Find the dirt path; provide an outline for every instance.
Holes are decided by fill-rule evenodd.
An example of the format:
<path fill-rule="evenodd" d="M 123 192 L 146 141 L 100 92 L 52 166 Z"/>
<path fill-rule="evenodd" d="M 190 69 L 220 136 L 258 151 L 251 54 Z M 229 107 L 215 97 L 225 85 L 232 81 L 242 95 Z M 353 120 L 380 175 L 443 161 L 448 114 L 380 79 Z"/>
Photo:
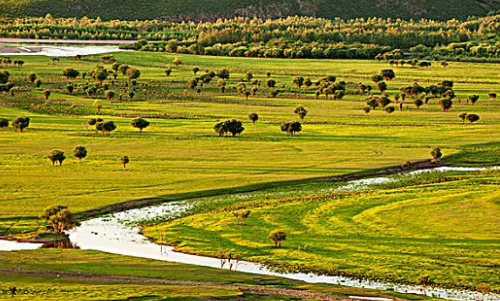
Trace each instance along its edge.
<path fill-rule="evenodd" d="M 27 270 L 7 268 L 0 268 L 0 272 L 5 272 L 29 275 L 48 276 L 53 276 L 59 278 L 63 277 L 70 278 L 81 278 L 98 280 L 101 282 L 115 282 L 117 281 L 130 282 L 142 284 L 159 284 L 180 285 L 184 285 L 202 287 L 216 287 L 236 289 L 245 292 L 261 294 L 269 294 L 291 296 L 301 298 L 325 300 L 353 300 L 342 296 L 304 291 L 302 290 L 254 286 L 237 285 L 220 283 L 173 280 L 117 275 L 113 275 L 86 273 L 63 272 L 45 271 Z"/>

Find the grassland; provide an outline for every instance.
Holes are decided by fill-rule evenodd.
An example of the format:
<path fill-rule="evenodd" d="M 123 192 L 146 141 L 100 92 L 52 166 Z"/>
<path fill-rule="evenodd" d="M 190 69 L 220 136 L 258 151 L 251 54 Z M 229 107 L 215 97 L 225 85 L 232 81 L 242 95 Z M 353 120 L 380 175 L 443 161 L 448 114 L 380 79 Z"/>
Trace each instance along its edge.
<path fill-rule="evenodd" d="M 165 65 L 170 64 L 174 56 L 166 54 L 125 52 L 114 55 L 118 62 L 135 66 L 143 72 L 139 83 L 147 84 L 153 95 L 139 93 L 133 101 L 106 101 L 102 96 L 88 97 L 81 93 L 70 95 L 63 93 L 67 80 L 61 77 L 62 68 L 69 67 L 88 72 L 96 65 L 87 58 L 81 61 L 62 59 L 59 65 L 51 65 L 46 57 L 23 57 L 27 64 L 20 70 L 10 68 L 11 78 L 19 87 L 30 87 L 26 80 L 27 73 L 36 72 L 43 82 L 42 89 L 53 89 L 49 106 L 57 108 L 77 105 L 73 115 L 46 112 L 19 105 L 27 100 L 43 105 L 40 89 L 16 92 L 16 96 L 3 95 L 3 102 L 9 105 L 0 107 L 0 116 L 12 119 L 18 116 L 31 116 L 31 126 L 22 134 L 7 129 L 0 133 L 1 197 L 2 208 L 0 232 L 16 235 L 40 230 L 42 226 L 37 216 L 48 205 L 56 203 L 67 205 L 74 213 L 131 200 L 154 197 L 167 197 L 181 193 L 195 193 L 216 189 L 228 189 L 257 184 L 339 175 L 429 158 L 429 147 L 441 146 L 445 155 L 455 154 L 461 149 L 473 144 L 489 143 L 497 140 L 500 124 L 497 117 L 500 106 L 485 95 L 498 86 L 495 64 L 455 63 L 445 69 L 436 67 L 429 69 L 397 68 L 397 79 L 389 83 L 389 94 L 395 94 L 398 87 L 419 81 L 423 84 L 437 83 L 444 79 L 455 80 L 455 91 L 462 100 L 472 93 L 482 95 L 480 100 L 475 106 L 455 102 L 452 112 L 441 112 L 435 100 L 418 110 L 411 104 L 402 112 L 391 114 L 378 110 L 367 115 L 362 111 L 364 95 L 349 94 L 341 101 L 315 99 L 311 90 L 297 99 L 290 85 L 294 75 L 308 76 L 314 79 L 330 74 L 348 82 L 369 82 L 369 77 L 387 66 L 383 63 L 368 61 L 301 60 L 297 61 L 190 56 L 179 56 L 183 63 L 168 78 L 164 74 Z M 280 86 L 287 85 L 279 98 L 271 98 L 265 87 L 247 101 L 232 88 L 222 97 L 213 83 L 204 87 L 200 96 L 186 89 L 186 80 L 192 77 L 192 66 L 213 70 L 226 66 L 231 72 L 230 85 L 236 84 L 250 70 L 257 79 L 265 80 L 267 70 Z M 218 137 L 212 127 L 219 119 L 236 118 L 245 121 L 250 112 L 259 112 L 260 118 L 256 125 L 245 122 L 245 131 L 240 138 Z M 278 130 L 281 122 L 297 119 L 292 110 L 298 105 L 304 105 L 310 112 L 303 123 L 303 132 L 292 139 Z M 107 120 L 114 120 L 119 128 L 108 137 L 104 137 L 85 127 L 87 118 L 99 115 Z M 141 134 L 129 125 L 130 117 L 115 116 L 146 116 L 164 114 L 169 118 L 150 119 L 152 125 Z M 68 157 L 62 167 L 52 167 L 46 156 L 51 149 L 63 149 Z M 70 154 L 75 145 L 86 145 L 90 154 L 80 167 Z M 482 119 L 472 126 L 463 125 L 457 116 L 464 111 L 478 113 Z M 119 157 L 129 155 L 132 161 L 127 171 L 122 170 Z M 104 110 L 100 113 L 91 107 L 96 97 L 104 103 Z M 482 163 L 496 163 L 497 156 L 487 155 L 480 158 Z M 122 90 L 125 81 L 121 76 L 111 89 Z M 462 156 L 458 163 L 472 160 Z M 88 81 L 77 79 L 76 84 Z"/>
<path fill-rule="evenodd" d="M 452 79 L 457 97 L 450 112 L 442 112 L 435 98 L 418 110 L 409 100 L 403 111 L 389 114 L 379 109 L 366 114 L 363 110 L 366 95 L 360 95 L 354 87 L 359 82 L 371 83 L 370 77 L 388 67 L 384 62 L 349 60 L 291 60 L 236 58 L 121 52 L 113 55 L 117 61 L 137 68 L 142 72 L 134 100 L 105 100 L 102 94 L 87 96 L 78 89 L 70 96 L 65 90 L 66 84 L 84 85 L 92 79 L 68 80 L 62 77 L 62 69 L 69 66 L 87 74 L 98 64 L 91 58 L 62 58 L 59 64 L 51 64 L 48 58 L 39 56 L 19 57 L 26 62 L 21 69 L 5 66 L 17 88 L 14 96 L 1 94 L 0 117 L 30 116 L 32 124 L 21 134 L 11 128 L 0 131 L 0 234 L 16 238 L 31 238 L 34 233 L 45 231 L 46 224 L 37 217 L 45 207 L 55 204 L 66 205 L 75 214 L 129 201 L 153 198 L 157 201 L 248 191 L 274 186 L 281 194 L 256 194 L 252 201 L 235 199 L 205 206 L 201 200 L 196 208 L 198 214 L 143 229 L 154 239 L 160 229 L 171 233 L 170 241 L 183 251 L 212 255 L 222 248 L 240 253 L 246 259 L 292 269 L 351 275 L 412 283 L 427 273 L 435 283 L 443 286 L 472 288 L 486 284 L 498 291 L 498 230 L 497 173 L 456 178 L 452 181 L 438 181 L 342 196 L 309 196 L 332 183 L 315 184 L 314 179 L 348 174 L 428 159 L 430 147 L 440 146 L 445 155 L 445 163 L 459 165 L 494 165 L 500 162 L 498 141 L 500 104 L 486 95 L 498 88 L 497 66 L 493 64 L 452 63 L 446 68 L 394 68 L 397 77 L 388 83 L 391 98 L 399 88 L 417 82 L 425 86 Z M 173 271 L 168 277 L 180 272 L 171 264 L 148 261 L 146 269 L 135 269 L 143 261 L 77 250 L 37 251 L 0 254 L 2 267 L 28 270 L 109 273 L 159 278 L 151 265 L 160 265 Z M 314 97 L 314 89 L 301 89 L 299 98 L 291 82 L 297 74 L 315 80 L 332 74 L 348 83 L 347 97 L 337 101 Z M 67 292 L 76 299 L 110 298 L 114 289 L 99 279 L 92 283 L 92 289 L 82 292 L 79 278 L 68 274 L 53 298 L 68 298 Z M 198 93 L 186 87 L 195 65 L 203 71 L 229 68 L 231 75 L 226 93 L 221 95 L 214 80 Z M 234 86 L 244 78 L 251 71 L 256 79 L 265 81 L 269 71 L 282 91 L 277 98 L 270 98 L 270 90 L 261 86 L 257 94 L 246 99 L 237 93 Z M 165 285 L 151 289 L 138 284 L 123 285 L 123 279 L 117 279 L 121 300 L 139 295 L 144 296 L 156 291 L 159 297 L 193 297 Z M 0 276 L 13 286 L 26 286 L 28 292 L 52 292 L 53 275 L 37 275 L 36 281 L 28 282 L 12 271 L 2 271 Z M 298 119 L 293 112 L 297 105 L 304 105 L 309 111 L 300 134 L 291 138 L 279 130 L 280 123 Z M 238 137 L 219 137 L 213 130 L 214 123 L 236 117 L 244 122 L 245 131 Z M 118 127 L 110 136 L 103 136 L 85 125 L 90 116 L 115 121 Z M 223 209 L 228 206 L 248 206 L 253 210 L 247 226 L 233 227 L 233 217 Z M 287 231 L 289 238 L 282 249 L 272 249 L 266 234 L 278 226 Z M 203 290 L 206 298 L 235 298 L 243 293 L 235 287 L 212 288 Z M 68 157 L 62 166 L 53 167 L 46 156 L 51 149 L 63 149 Z M 80 166 L 70 153 L 76 145 L 85 145 L 90 153 Z M 134 116 L 145 116 L 152 125 L 141 133 L 129 124 Z M 125 94 L 127 81 L 121 74 L 116 81 L 106 80 L 112 90 Z M 482 118 L 473 125 L 462 124 L 458 116 L 461 112 L 476 113 Z M 164 69 L 177 56 L 183 63 L 167 77 Z M 25 78 L 34 71 L 44 84 L 38 90 Z M 481 95 L 476 105 L 464 102 L 471 93 Z M 258 112 L 260 118 L 254 126 L 248 119 L 248 113 Z M 132 159 L 124 171 L 119 158 L 125 154 Z M 96 98 L 104 104 L 101 112 L 92 107 Z M 42 95 L 44 88 L 52 91 L 49 101 L 44 101 Z M 116 261 L 109 270 L 95 263 Z M 330 291 L 330 286 L 312 286 L 312 290 Z M 255 276 L 245 276 L 245 283 L 255 284 Z M 212 276 L 213 279 L 228 279 L 229 274 Z M 79 263 L 65 265 L 74 255 Z M 296 248 L 308 244 L 307 251 Z M 306 185 L 289 187 L 290 183 Z"/>
<path fill-rule="evenodd" d="M 426 180 L 419 184 L 353 193 L 329 194 L 324 192 L 308 197 L 290 197 L 272 198 L 268 196 L 222 205 L 215 209 L 143 229 L 145 235 L 159 240 L 160 232 L 168 238 L 168 243 L 176 246 L 179 251 L 216 257 L 219 250 L 229 250 L 248 260 L 291 271 L 313 271 L 326 274 L 343 275 L 405 283 L 418 283 L 419 276 L 428 275 L 437 286 L 472 289 L 487 285 L 491 290 L 500 291 L 498 268 L 500 233 L 498 221 L 500 217 L 500 205 L 498 201 L 498 184 L 500 173 L 490 171 L 468 176 L 450 176 Z M 282 229 L 287 233 L 287 239 L 281 248 L 274 248 L 267 234 L 276 229 Z M 239 225 L 231 212 L 244 209 L 252 210 L 245 225 Z"/>

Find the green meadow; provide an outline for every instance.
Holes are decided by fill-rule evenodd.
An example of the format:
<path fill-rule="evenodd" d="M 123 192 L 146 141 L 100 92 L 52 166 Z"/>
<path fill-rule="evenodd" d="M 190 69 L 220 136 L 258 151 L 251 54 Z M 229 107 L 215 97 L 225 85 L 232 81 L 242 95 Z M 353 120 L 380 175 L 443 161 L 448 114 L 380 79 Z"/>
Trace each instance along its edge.
<path fill-rule="evenodd" d="M 487 171 L 467 176 L 454 174 L 425 176 L 420 183 L 403 181 L 384 185 L 375 189 L 344 193 L 320 193 L 321 189 L 316 189 L 317 193 L 311 196 L 273 198 L 268 196 L 259 196 L 239 202 L 219 202 L 218 208 L 143 229 L 146 236 L 159 240 L 160 234 L 168 238 L 168 243 L 175 245 L 178 251 L 217 257 L 219 250 L 228 250 L 246 259 L 289 271 L 313 271 L 317 273 L 349 276 L 404 283 L 418 284 L 420 277 L 428 275 L 434 284 L 443 287 L 474 289 L 486 286 L 493 290 L 499 290 L 498 262 L 500 230 L 498 222 L 500 215 L 498 196 L 499 171 Z M 281 248 L 275 248 L 267 235 L 274 229 L 282 229 L 288 235 Z M 244 226 L 238 222 L 232 214 L 241 210 L 251 210 Z"/>
<path fill-rule="evenodd" d="M 0 99 L 0 116 L 13 120 L 19 116 L 30 117 L 30 126 L 21 134 L 10 127 L 0 131 L 0 233 L 2 237 L 32 239 L 48 226 L 38 216 L 48 205 L 65 205 L 78 216 L 88 210 L 105 210 L 106 206 L 140 200 L 144 203 L 228 195 L 274 187 L 286 195 L 261 194 L 254 200 L 204 204 L 199 198 L 193 214 L 170 222 L 150 225 L 142 230 L 154 240 L 161 230 L 169 234 L 167 240 L 182 251 L 213 256 L 221 249 L 230 250 L 249 260 L 291 270 L 338 274 L 415 284 L 420 276 L 429 275 L 433 282 L 441 286 L 473 289 L 487 284 L 492 290 L 500 290 L 497 272 L 499 234 L 498 172 L 462 176 L 347 194 L 318 194 L 314 190 L 331 184 L 316 184 L 318 179 L 380 169 L 430 159 L 431 147 L 440 147 L 444 155 L 442 164 L 491 166 L 499 163 L 500 101 L 488 98 L 488 94 L 499 87 L 498 65 L 453 62 L 446 69 L 437 64 L 429 69 L 389 67 L 388 63 L 368 60 L 284 60 L 175 55 L 163 53 L 120 52 L 112 54 L 117 61 L 142 71 L 132 100 L 127 96 L 132 84 L 122 75 L 104 81 L 118 96 L 106 100 L 102 92 L 88 96 L 78 86 L 95 83 L 89 76 L 66 80 L 61 71 L 69 67 L 88 74 L 99 64 L 110 70 L 111 64 L 97 62 L 100 57 L 62 58 L 56 65 L 44 56 L 15 57 L 26 61 L 22 68 L 3 66 L 16 86 L 13 95 L 4 92 Z M 422 87 L 451 79 L 456 96 L 451 110 L 443 113 L 435 97 L 418 109 L 409 96 L 403 109 L 390 114 L 379 108 L 365 114 L 366 96 L 358 92 L 357 83 L 374 84 L 369 78 L 387 68 L 395 70 L 396 78 L 387 82 L 389 97 L 394 98 L 399 88 L 418 82 Z M 59 256 L 69 261 L 72 256 L 86 256 L 68 271 L 118 274 L 143 261 L 93 252 L 70 250 L 39 250 L 0 254 L 1 266 L 52 271 L 65 262 L 49 263 Z M 100 279 L 83 293 L 78 279 L 59 279 L 61 290 L 51 295 L 54 300 L 68 298 L 76 300 L 127 300 L 137 295 L 146 296 L 154 291 L 163 293 L 145 300 L 161 300 L 165 297 L 192 298 L 185 290 L 164 284 L 147 288 L 142 283 L 119 285 L 120 298 L 107 296 L 110 284 Z M 293 77 L 302 76 L 316 81 L 331 74 L 347 84 L 346 95 L 341 101 L 314 96 L 315 87 L 297 89 L 292 83 Z M 219 91 L 216 79 L 200 88 L 199 92 L 186 86 L 196 65 L 202 73 L 226 68 L 231 72 L 224 95 Z M 233 118 L 243 121 L 244 132 L 238 137 L 220 137 L 213 129 L 215 123 Z M 237 288 L 200 287 L 201 298 L 232 298 L 243 293 Z M 261 83 L 256 94 L 246 97 L 237 93 L 236 85 L 244 79 L 248 71 Z M 118 128 L 106 137 L 86 124 L 89 117 L 114 121 Z M 144 270 L 130 272 L 135 276 L 159 278 L 157 265 L 178 268 L 173 264 L 148 261 Z M 247 226 L 235 226 L 231 211 L 236 207 L 252 210 Z M 273 248 L 267 233 L 278 228 L 284 229 L 288 237 L 281 248 Z M 280 130 L 281 123 L 298 120 L 302 123 L 302 131 L 292 138 Z M 31 292 L 43 292 L 53 277 L 39 275 L 29 283 Z M 64 151 L 67 157 L 62 166 L 53 166 L 47 157 L 54 148 Z M 130 120 L 140 115 L 152 123 L 142 133 L 130 125 Z M 15 286 L 23 282 L 23 276 L 0 270 L 0 277 Z M 76 145 L 86 146 L 89 155 L 80 164 L 71 154 Z M 460 113 L 476 113 L 481 119 L 470 126 L 458 118 Z M 274 99 L 265 84 L 268 71 L 280 92 Z M 103 270 L 94 263 L 108 256 L 118 262 Z M 34 263 L 6 261 L 25 256 L 45 258 Z M 255 284 L 257 276 L 240 276 L 227 280 Z M 293 112 L 297 106 L 304 106 L 309 112 L 303 121 Z M 42 82 L 38 89 L 26 77 L 33 71 Z M 235 275 L 220 271 L 221 275 L 209 276 L 211 282 Z M 465 101 L 472 93 L 481 96 L 475 105 Z M 131 159 L 125 170 L 119 159 L 125 155 Z M 329 292 L 331 286 L 313 286 L 312 290 Z M 259 120 L 253 125 L 247 116 L 258 112 Z M 64 88 L 71 83 L 77 88 L 71 95 Z M 45 89 L 52 91 L 49 100 L 42 98 Z M 102 111 L 94 108 L 95 99 L 102 103 Z M 170 63 L 173 73 L 166 77 L 165 70 Z M 178 57 L 182 62 L 177 68 L 172 61 Z"/>
<path fill-rule="evenodd" d="M 349 83 L 370 82 L 370 76 L 389 66 L 384 63 L 373 61 L 248 59 L 195 56 L 178 56 L 182 62 L 179 68 L 174 67 L 171 77 L 165 76 L 166 64 L 172 64 L 173 55 L 150 53 L 122 52 L 114 55 L 118 62 L 137 67 L 142 73 L 139 83 L 148 84 L 147 89 L 141 87 L 132 101 L 105 100 L 103 96 L 86 97 L 84 93 L 67 94 L 64 88 L 69 81 L 79 85 L 93 80 L 68 80 L 62 77 L 62 69 L 68 66 L 88 74 L 97 63 L 86 57 L 81 62 L 68 57 L 55 66 L 45 57 L 22 57 L 26 62 L 21 70 L 11 68 L 11 81 L 21 88 L 14 96 L 4 95 L 5 106 L 0 107 L 0 115 L 12 120 L 17 116 L 30 116 L 31 126 L 21 134 L 7 128 L 0 133 L 1 197 L 1 231 L 10 234 L 30 233 L 40 228 L 37 216 L 48 204 L 66 204 L 74 213 L 132 200 L 217 189 L 227 189 L 255 184 L 338 175 L 429 158 L 430 147 L 440 146 L 446 156 L 456 153 L 464 146 L 496 141 L 500 127 L 497 117 L 500 106 L 486 96 L 498 84 L 494 64 L 453 63 L 448 68 L 434 67 L 427 70 L 395 67 L 396 79 L 389 83 L 389 94 L 395 94 L 398 87 L 420 81 L 422 85 L 447 79 L 455 82 L 455 90 L 462 103 L 455 102 L 451 112 L 441 112 L 436 98 L 417 110 L 413 104 L 405 105 L 404 111 L 389 114 L 379 109 L 366 114 L 362 110 L 366 96 L 349 93 L 342 101 L 315 99 L 312 89 L 302 89 L 300 97 L 296 98 L 291 79 L 298 74 L 315 80 L 330 74 Z M 191 70 L 194 65 L 203 70 L 216 70 L 224 67 L 232 71 L 227 92 L 222 96 L 214 82 L 204 86 L 200 94 L 187 88 L 186 81 L 194 76 Z M 268 71 L 279 87 L 286 86 L 277 98 L 270 98 L 268 89 L 263 87 L 247 100 L 232 88 L 249 70 L 258 79 L 266 80 Z M 103 108 L 98 117 L 115 121 L 117 128 L 108 138 L 86 127 L 87 119 L 99 113 L 91 106 L 96 98 L 102 98 Z M 43 104 L 42 89 L 53 89 L 49 102 L 51 107 L 76 105 L 80 110 L 73 115 L 36 110 L 17 105 L 21 99 Z M 214 123 L 231 118 L 243 120 L 245 129 L 240 137 L 219 137 L 213 130 Z M 299 119 L 293 112 L 298 104 L 310 111 L 303 122 L 303 131 L 297 136 L 292 138 L 281 132 L 279 126 L 283 122 Z M 130 116 L 151 116 L 165 114 L 165 118 L 148 118 L 152 124 L 142 134 L 130 126 Z M 51 149 L 60 149 L 66 152 L 67 159 L 61 167 L 53 167 L 46 157 Z M 84 145 L 90 151 L 80 167 L 70 151 L 77 145 Z M 462 124 L 458 117 L 461 112 L 475 112 L 482 120 L 471 126 Z M 43 82 L 41 89 L 33 89 L 25 78 L 33 71 Z M 476 105 L 466 104 L 464 98 L 473 93 L 482 96 Z M 127 170 L 122 170 L 119 157 L 128 155 L 132 159 Z M 123 89 L 124 78 L 120 75 L 110 89 Z M 254 111 L 261 117 L 253 126 L 247 116 Z M 154 90 L 153 95 L 143 94 L 142 90 Z"/>

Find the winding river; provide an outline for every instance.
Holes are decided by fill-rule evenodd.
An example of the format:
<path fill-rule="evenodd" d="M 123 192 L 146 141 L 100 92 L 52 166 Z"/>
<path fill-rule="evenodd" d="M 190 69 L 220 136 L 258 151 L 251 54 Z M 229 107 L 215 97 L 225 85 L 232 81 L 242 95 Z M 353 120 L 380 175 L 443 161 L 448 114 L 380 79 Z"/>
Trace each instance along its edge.
<path fill-rule="evenodd" d="M 160 216 L 175 216 L 190 208 L 191 203 L 183 201 L 166 203 L 161 205 L 129 210 L 102 217 L 92 219 L 82 222 L 80 226 L 69 232 L 69 237 L 72 243 L 81 249 L 96 250 L 116 254 L 131 256 L 217 268 L 221 268 L 221 263 L 219 259 L 175 252 L 172 247 L 159 245 L 151 242 L 141 234 L 138 226 L 133 226 L 135 222 L 151 219 Z M 312 283 L 325 283 L 364 288 L 387 290 L 392 290 L 403 293 L 418 294 L 452 300 L 471 300 L 496 301 L 500 300 L 500 294 L 490 294 L 484 295 L 479 292 L 450 289 L 424 287 L 413 285 L 405 285 L 335 276 L 318 275 L 311 273 L 287 273 L 274 271 L 262 264 L 240 261 L 233 266 L 233 270 L 249 273 L 282 277 Z M 398 176 L 385 176 L 351 181 L 333 189 L 337 191 L 350 191 L 359 189 L 368 188 L 372 185 L 391 182 L 396 180 Z M 40 244 L 10 242 L 0 240 L 0 251 L 8 251 L 40 248 Z M 404 175 L 416 176 L 426 172 L 441 172 L 452 171 L 467 172 L 484 170 L 484 168 L 450 167 L 441 167 L 431 170 L 423 170 L 408 172 Z M 228 269 L 228 264 L 223 268 Z"/>

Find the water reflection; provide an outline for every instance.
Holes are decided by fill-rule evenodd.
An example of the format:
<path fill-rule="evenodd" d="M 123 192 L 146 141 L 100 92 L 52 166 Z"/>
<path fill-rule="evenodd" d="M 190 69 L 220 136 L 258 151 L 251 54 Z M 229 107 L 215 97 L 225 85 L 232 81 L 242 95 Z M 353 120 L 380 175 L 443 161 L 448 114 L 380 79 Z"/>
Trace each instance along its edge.
<path fill-rule="evenodd" d="M 79 247 L 68 238 L 66 238 L 61 240 L 49 242 L 44 243 L 41 248 L 49 248 L 68 249 L 79 249 Z"/>

